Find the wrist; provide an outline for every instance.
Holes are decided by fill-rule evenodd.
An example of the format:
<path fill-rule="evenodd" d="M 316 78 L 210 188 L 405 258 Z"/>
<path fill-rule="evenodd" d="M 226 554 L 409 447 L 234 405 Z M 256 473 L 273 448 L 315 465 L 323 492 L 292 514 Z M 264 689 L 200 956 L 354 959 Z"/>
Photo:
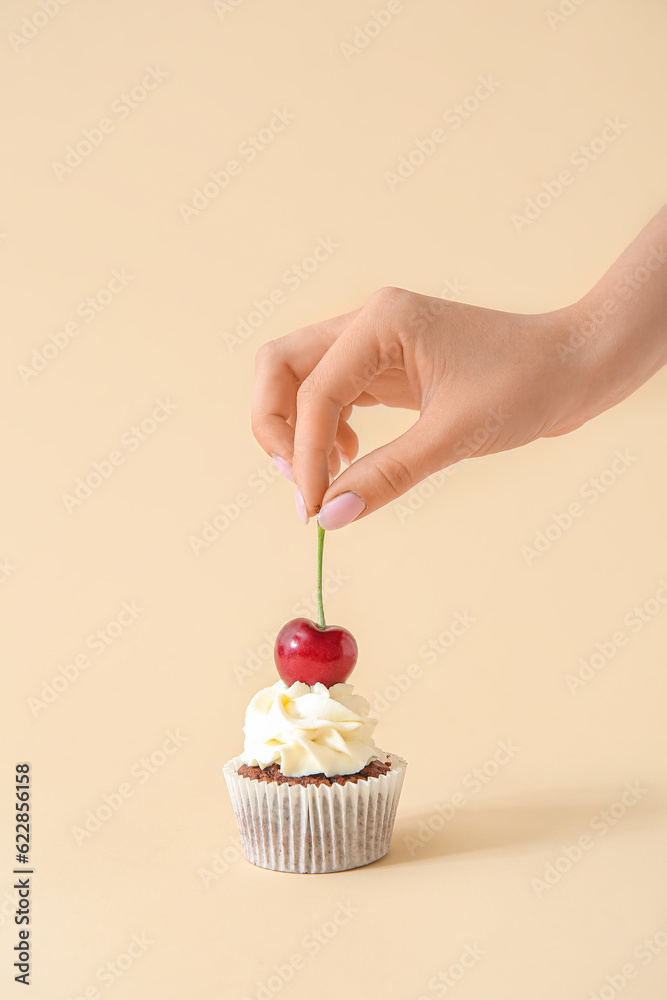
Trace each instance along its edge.
<path fill-rule="evenodd" d="M 539 326 L 543 332 L 543 348 L 546 364 L 545 400 L 550 402 L 545 418 L 546 436 L 560 435 L 573 431 L 613 404 L 613 380 L 611 376 L 611 352 L 606 349 L 599 335 L 603 328 L 598 317 L 599 307 L 591 300 L 583 299 L 567 306 L 541 315 Z"/>
<path fill-rule="evenodd" d="M 581 360 L 588 377 L 592 379 L 600 397 L 600 412 L 616 404 L 631 394 L 667 363 L 667 338 L 664 319 L 665 288 L 663 274 L 656 278 L 653 272 L 644 269 L 648 276 L 641 282 L 634 280 L 632 274 L 611 280 L 604 278 L 573 307 L 582 343 Z"/>

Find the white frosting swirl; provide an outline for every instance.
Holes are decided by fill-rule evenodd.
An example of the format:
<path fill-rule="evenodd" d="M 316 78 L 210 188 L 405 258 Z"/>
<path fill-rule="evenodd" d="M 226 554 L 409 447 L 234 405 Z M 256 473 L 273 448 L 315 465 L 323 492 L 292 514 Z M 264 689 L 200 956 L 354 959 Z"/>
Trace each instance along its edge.
<path fill-rule="evenodd" d="M 240 757 L 246 765 L 265 767 L 277 762 L 283 774 L 295 777 L 323 773 L 327 776 L 353 774 L 362 769 L 371 759 L 380 757 L 372 736 L 377 720 L 367 717 L 371 707 L 364 697 L 353 693 L 352 684 L 339 683 L 329 688 L 319 682 L 312 686 L 297 681 L 289 687 L 280 679 L 272 686 L 259 690 L 247 707 L 244 730 L 245 736 L 244 753 Z"/>

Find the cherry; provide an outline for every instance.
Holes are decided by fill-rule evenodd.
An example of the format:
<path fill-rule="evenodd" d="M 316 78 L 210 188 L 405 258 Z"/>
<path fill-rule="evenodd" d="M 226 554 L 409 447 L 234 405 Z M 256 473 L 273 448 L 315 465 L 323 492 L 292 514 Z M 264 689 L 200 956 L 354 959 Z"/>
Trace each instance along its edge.
<path fill-rule="evenodd" d="M 303 617 L 295 618 L 284 625 L 278 634 L 274 649 L 274 660 L 281 679 L 289 686 L 298 681 L 311 686 L 319 682 L 328 687 L 345 682 L 351 673 L 357 661 L 358 647 L 354 636 L 342 626 L 326 626 L 322 596 L 322 578 L 324 530 L 317 524 L 317 581 L 318 623 Z"/>
<path fill-rule="evenodd" d="M 277 637 L 274 650 L 275 663 L 281 679 L 289 686 L 298 681 L 311 686 L 319 682 L 328 687 L 345 682 L 351 673 L 357 661 L 358 647 L 354 636 L 344 627 L 331 625 L 320 628 L 315 622 L 300 616 L 283 625 Z"/>

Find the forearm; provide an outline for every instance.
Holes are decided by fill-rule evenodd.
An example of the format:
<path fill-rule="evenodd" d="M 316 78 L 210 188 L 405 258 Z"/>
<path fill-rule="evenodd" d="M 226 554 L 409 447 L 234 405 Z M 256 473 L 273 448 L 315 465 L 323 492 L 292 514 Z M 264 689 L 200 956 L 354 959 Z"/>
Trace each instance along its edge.
<path fill-rule="evenodd" d="M 575 307 L 577 334 L 584 365 L 590 378 L 592 397 L 598 394 L 598 413 L 627 397 L 667 363 L 667 206 L 664 206 L 640 233 L 590 291 Z M 562 361 L 569 361 L 568 353 L 563 353 Z"/>

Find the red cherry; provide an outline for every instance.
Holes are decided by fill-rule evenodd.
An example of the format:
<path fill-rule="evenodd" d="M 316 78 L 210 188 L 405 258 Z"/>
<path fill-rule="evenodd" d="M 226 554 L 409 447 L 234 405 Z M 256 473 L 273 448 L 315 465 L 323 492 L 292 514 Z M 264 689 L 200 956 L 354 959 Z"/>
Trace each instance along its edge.
<path fill-rule="evenodd" d="M 351 673 L 357 661 L 358 647 L 354 637 L 346 628 L 330 625 L 321 629 L 311 620 L 301 617 L 290 621 L 283 626 L 277 637 L 274 650 L 274 660 L 281 679 L 290 687 L 296 680 L 311 686 L 319 682 L 328 687 L 345 682 Z"/>

